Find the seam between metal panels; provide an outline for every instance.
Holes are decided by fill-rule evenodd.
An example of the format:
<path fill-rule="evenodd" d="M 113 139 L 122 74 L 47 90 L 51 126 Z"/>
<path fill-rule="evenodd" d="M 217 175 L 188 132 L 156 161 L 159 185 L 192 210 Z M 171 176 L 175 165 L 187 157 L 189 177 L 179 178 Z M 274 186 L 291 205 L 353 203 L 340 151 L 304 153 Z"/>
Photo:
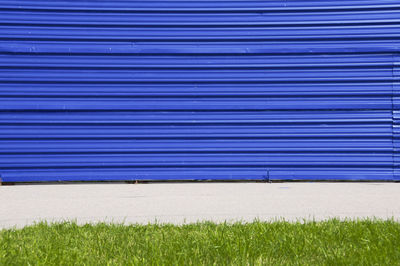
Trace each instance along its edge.
<path fill-rule="evenodd" d="M 394 53 L 392 56 L 393 60 L 392 65 L 392 79 L 393 77 L 392 86 L 392 138 L 393 152 L 392 157 L 393 155 L 393 178 L 396 179 L 396 162 L 395 164 L 396 159 L 395 152 L 396 152 L 395 143 L 395 120 L 394 122 L 395 116 L 394 108 L 395 94 L 395 69 L 396 63 L 395 65 L 396 57 Z"/>
<path fill-rule="evenodd" d="M 393 154 L 393 172 L 395 181 L 400 179 L 400 172 L 399 170 L 400 166 L 399 149 L 400 147 L 399 142 L 400 138 L 398 126 L 399 126 L 399 118 L 398 120 L 399 112 L 399 100 L 400 92 L 398 88 L 399 87 L 398 82 L 399 82 L 398 77 L 399 77 L 398 73 L 399 55 L 398 53 L 394 53 L 393 56 L 393 105 L 392 109 L 393 115 L 393 149 L 394 147 Z"/>

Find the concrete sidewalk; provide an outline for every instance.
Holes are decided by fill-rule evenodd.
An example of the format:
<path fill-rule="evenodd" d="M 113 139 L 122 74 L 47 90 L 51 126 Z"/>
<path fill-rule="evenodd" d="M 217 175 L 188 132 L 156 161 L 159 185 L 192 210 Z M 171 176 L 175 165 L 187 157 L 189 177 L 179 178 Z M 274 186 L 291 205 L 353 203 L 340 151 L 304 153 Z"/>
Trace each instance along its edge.
<path fill-rule="evenodd" d="M 176 224 L 208 220 L 218 222 L 225 221 L 251 221 L 256 218 L 263 220 L 270 220 L 282 218 L 289 220 L 305 219 L 315 219 L 319 220 L 331 217 L 348 218 L 361 218 L 365 217 L 394 218 L 400 220 L 400 183 L 242 183 L 197 183 L 117 184 L 78 184 L 56 185 L 28 185 L 6 186 L 0 187 L 0 229 L 15 226 L 20 227 L 40 220 L 55 221 L 69 220 L 74 219 L 80 223 L 109 221 L 130 223 L 167 222 Z"/>

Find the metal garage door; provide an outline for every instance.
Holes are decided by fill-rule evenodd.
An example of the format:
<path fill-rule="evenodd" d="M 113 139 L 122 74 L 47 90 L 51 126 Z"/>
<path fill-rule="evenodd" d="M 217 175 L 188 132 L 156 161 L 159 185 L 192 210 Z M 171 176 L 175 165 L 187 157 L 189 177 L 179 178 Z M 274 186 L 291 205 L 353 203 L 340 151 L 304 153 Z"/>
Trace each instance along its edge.
<path fill-rule="evenodd" d="M 245 179 L 391 180 L 398 179 L 398 113 L 400 28 L 400 1 L 377 0 L 349 1 L 190 1 L 22 1 L 0 1 L 0 175 L 4 182 L 75 180 L 178 180 L 205 179 L 222 180 Z"/>

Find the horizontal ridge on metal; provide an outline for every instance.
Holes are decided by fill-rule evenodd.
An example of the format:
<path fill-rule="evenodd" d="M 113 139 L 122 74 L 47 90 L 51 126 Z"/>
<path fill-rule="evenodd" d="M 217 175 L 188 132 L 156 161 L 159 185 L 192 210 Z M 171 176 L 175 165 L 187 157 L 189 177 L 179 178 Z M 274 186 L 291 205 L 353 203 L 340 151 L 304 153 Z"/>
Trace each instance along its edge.
<path fill-rule="evenodd" d="M 136 180 L 400 180 L 399 163 L 399 98 L 400 4 L 398 0 L 331 1 L 171 1 L 8 1 L 0 0 L 0 176 L 4 182 Z"/>

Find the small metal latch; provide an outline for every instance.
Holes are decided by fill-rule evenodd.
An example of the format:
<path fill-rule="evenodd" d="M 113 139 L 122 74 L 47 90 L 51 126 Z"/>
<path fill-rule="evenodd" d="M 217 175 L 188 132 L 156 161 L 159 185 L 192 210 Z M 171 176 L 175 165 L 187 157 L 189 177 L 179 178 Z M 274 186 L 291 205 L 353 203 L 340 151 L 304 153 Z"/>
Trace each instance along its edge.
<path fill-rule="evenodd" d="M 266 182 L 271 183 L 272 183 L 270 179 L 270 176 L 269 171 L 267 168 L 266 173 L 265 178 L 264 178 Z"/>

